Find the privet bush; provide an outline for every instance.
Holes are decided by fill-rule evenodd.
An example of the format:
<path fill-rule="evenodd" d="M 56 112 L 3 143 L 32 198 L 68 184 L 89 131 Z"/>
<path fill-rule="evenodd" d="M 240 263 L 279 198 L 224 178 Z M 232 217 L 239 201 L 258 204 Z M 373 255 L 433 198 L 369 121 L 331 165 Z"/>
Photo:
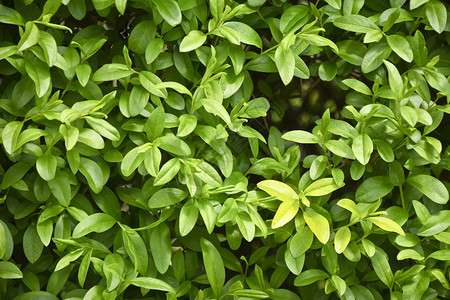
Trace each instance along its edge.
<path fill-rule="evenodd" d="M 15 0 L 0 4 L 0 124 L 1 130 L 0 295 L 2 299 L 354 299 L 449 299 L 450 222 L 449 195 L 450 154 L 448 128 L 450 67 L 448 5 L 436 0 L 330 0 L 324 1 L 232 0 Z M 289 120 L 292 131 L 276 125 L 291 101 L 307 101 L 315 87 L 329 81 L 328 87 L 344 91 L 345 103 L 309 116 L 315 121 L 313 130 L 296 126 L 297 119 Z"/>

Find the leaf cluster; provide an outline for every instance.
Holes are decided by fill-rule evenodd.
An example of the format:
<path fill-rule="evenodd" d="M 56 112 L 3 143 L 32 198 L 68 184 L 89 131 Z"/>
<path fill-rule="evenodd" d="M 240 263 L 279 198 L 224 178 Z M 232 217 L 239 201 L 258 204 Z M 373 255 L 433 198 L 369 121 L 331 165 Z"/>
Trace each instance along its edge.
<path fill-rule="evenodd" d="M 277 0 L 15 0 L 0 3 L 0 298 L 9 299 L 290 299 L 449 299 L 450 223 L 449 193 L 450 148 L 447 134 L 450 94 L 449 5 L 439 0 L 321 0 L 314 2 Z M 268 126 L 280 105 L 272 99 L 281 89 L 296 90 L 295 98 L 306 99 L 318 82 L 329 82 L 345 92 L 345 105 L 337 110 L 324 109 L 316 119 L 312 130 Z M 262 120 L 265 131 L 255 125 Z"/>

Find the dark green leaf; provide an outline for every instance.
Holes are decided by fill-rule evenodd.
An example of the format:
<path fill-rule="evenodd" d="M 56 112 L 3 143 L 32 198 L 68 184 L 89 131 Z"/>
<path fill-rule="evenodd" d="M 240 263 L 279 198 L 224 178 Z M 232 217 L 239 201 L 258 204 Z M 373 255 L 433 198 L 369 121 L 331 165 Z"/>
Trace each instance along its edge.
<path fill-rule="evenodd" d="M 203 258 L 203 262 L 205 267 L 207 277 L 210 284 L 216 297 L 220 296 L 225 280 L 225 270 L 222 259 L 219 253 L 212 243 L 204 238 L 200 239 Z"/>
<path fill-rule="evenodd" d="M 172 205 L 179 202 L 183 200 L 187 197 L 187 195 L 184 191 L 177 188 L 165 188 L 156 192 L 149 200 L 148 204 L 150 208 L 161 208 L 163 207 Z"/>
<path fill-rule="evenodd" d="M 90 215 L 84 219 L 74 227 L 73 236 L 75 238 L 83 237 L 92 232 L 102 233 L 114 226 L 117 222 L 117 220 L 111 216 L 103 213 L 97 213 Z"/>
<path fill-rule="evenodd" d="M 407 182 L 433 201 L 439 204 L 444 204 L 448 202 L 449 198 L 449 194 L 447 189 L 443 183 L 437 179 L 429 175 L 421 174 L 422 175 L 417 175 L 407 178 Z"/>
<path fill-rule="evenodd" d="M 375 176 L 367 179 L 359 186 L 356 192 L 355 197 L 356 201 L 361 202 L 373 202 L 385 196 L 391 192 L 394 187 L 390 180 L 388 176 Z"/>

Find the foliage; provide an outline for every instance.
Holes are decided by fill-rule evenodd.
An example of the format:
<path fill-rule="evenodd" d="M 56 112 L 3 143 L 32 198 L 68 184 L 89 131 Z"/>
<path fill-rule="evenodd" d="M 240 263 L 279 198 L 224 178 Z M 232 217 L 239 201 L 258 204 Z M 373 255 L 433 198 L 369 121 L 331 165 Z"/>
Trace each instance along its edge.
<path fill-rule="evenodd" d="M 0 133 L 2 146 L 0 224 L 0 297 L 6 299 L 296 299 L 449 299 L 450 228 L 449 189 L 450 151 L 447 133 L 450 89 L 449 6 L 438 0 L 328 0 L 324 1 L 244 0 L 19 0 L 0 3 Z M 323 82 L 345 93 L 345 106 L 332 96 L 336 104 L 310 113 L 315 128 L 284 128 L 279 121 L 289 114 L 288 104 L 311 99 Z"/>

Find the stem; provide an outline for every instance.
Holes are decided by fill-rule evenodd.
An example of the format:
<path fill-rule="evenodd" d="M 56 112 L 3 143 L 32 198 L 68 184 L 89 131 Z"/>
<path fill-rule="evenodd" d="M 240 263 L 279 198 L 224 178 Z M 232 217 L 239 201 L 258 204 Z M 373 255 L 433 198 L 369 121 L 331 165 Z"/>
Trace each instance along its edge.
<path fill-rule="evenodd" d="M 277 48 L 278 48 L 279 44 L 276 45 L 262 52 L 253 58 L 248 62 L 245 64 L 243 68 L 249 67 L 247 66 L 258 58 Z"/>
<path fill-rule="evenodd" d="M 401 201 L 402 207 L 405 211 L 406 209 L 406 207 L 404 197 L 402 185 L 399 186 L 400 194 Z"/>
<path fill-rule="evenodd" d="M 66 93 L 67 93 L 68 89 L 72 83 L 74 78 L 75 78 L 75 74 L 74 77 L 68 81 L 68 82 L 61 95 L 61 99 L 63 98 Z"/>

